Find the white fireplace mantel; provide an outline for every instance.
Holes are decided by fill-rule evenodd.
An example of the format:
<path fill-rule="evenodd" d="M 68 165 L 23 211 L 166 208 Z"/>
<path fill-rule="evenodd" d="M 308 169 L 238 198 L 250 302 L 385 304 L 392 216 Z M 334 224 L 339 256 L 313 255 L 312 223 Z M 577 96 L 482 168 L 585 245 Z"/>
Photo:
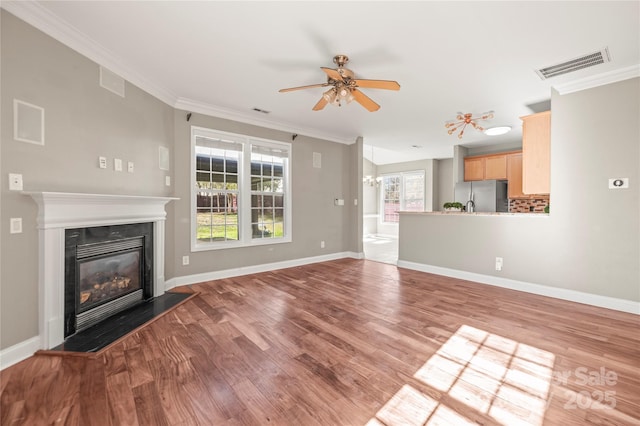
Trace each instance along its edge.
<path fill-rule="evenodd" d="M 39 332 L 42 349 L 50 349 L 64 342 L 64 280 L 65 230 L 75 228 L 149 222 L 154 223 L 154 259 L 153 296 L 158 296 L 164 293 L 164 269 L 165 237 L 164 224 L 166 216 L 165 205 L 169 202 L 179 198 L 143 196 L 71 193 L 53 192 L 23 192 L 35 200 L 39 208 L 38 216 L 39 244 Z"/>

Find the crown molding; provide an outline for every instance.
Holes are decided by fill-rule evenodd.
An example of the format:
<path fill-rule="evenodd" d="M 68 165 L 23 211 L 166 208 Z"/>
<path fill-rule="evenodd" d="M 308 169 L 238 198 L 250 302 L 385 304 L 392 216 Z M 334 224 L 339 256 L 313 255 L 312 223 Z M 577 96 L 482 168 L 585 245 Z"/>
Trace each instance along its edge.
<path fill-rule="evenodd" d="M 5 0 L 0 3 L 1 7 L 21 19 L 70 48 L 122 77 L 126 80 L 169 105 L 175 103 L 177 96 L 141 75 L 130 67 L 123 63 L 121 59 L 104 47 L 60 18 L 37 2 Z"/>
<path fill-rule="evenodd" d="M 179 98 L 172 106 L 177 109 L 183 110 L 235 121 L 282 131 L 299 134 L 339 143 L 350 145 L 355 143 L 357 136 L 349 137 L 332 133 L 324 132 L 317 129 L 297 126 L 284 122 L 279 122 L 265 119 L 246 113 L 241 113 L 235 110 L 214 106 L 201 102 L 185 98 Z"/>
<path fill-rule="evenodd" d="M 640 77 L 640 64 L 636 64 L 628 67 L 622 68 L 599 74 L 573 81 L 552 86 L 560 95 L 563 95 L 575 92 L 621 81 L 637 77 Z"/>
<path fill-rule="evenodd" d="M 189 99 L 179 97 L 170 91 L 156 84 L 125 64 L 121 59 L 104 47 L 87 36 L 76 28 L 66 22 L 37 2 L 5 0 L 0 2 L 0 7 L 4 9 L 77 52 L 111 71 L 170 106 L 175 108 L 259 126 L 277 130 L 306 135 L 312 137 L 349 145 L 355 142 L 356 136 L 352 137 L 323 131 L 311 128 L 304 128 L 287 123 L 260 118 L 234 110 L 216 106 Z"/>

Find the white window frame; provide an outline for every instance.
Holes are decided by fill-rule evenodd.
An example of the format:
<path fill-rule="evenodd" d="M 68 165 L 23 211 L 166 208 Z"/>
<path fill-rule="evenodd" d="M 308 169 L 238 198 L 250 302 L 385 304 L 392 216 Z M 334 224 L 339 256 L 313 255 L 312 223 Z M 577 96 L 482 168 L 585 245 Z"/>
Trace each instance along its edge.
<path fill-rule="evenodd" d="M 399 211 L 405 210 L 405 177 L 412 175 L 421 174 L 423 178 L 423 211 L 424 211 L 426 199 L 426 170 L 413 170 L 411 171 L 407 171 L 386 173 L 381 175 L 382 179 L 380 187 L 379 202 L 379 212 L 380 224 L 385 225 L 398 225 L 399 222 L 391 222 L 385 221 L 385 191 L 384 178 L 389 177 L 400 177 L 400 187 L 399 191 L 400 195 L 400 204 Z"/>
<path fill-rule="evenodd" d="M 191 152 L 190 183 L 191 187 L 190 228 L 191 252 L 267 245 L 287 243 L 292 242 L 292 214 L 291 179 L 292 147 L 290 143 L 258 138 L 201 127 L 191 126 Z M 197 195 L 198 189 L 196 183 L 196 136 L 213 138 L 233 141 L 242 145 L 242 149 L 238 166 L 238 240 L 232 240 L 207 242 L 197 241 Z M 263 238 L 253 238 L 251 223 L 251 145 L 257 145 L 272 148 L 285 150 L 288 154 L 283 172 L 284 218 L 283 237 Z"/>

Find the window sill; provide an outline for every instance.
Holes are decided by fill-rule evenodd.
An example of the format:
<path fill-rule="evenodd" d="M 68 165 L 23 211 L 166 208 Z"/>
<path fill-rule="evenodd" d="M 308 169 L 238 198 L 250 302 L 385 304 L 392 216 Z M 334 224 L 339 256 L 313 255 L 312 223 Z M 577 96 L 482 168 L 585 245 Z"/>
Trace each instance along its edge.
<path fill-rule="evenodd" d="M 211 243 L 196 243 L 191 245 L 191 252 L 196 252 L 231 249 L 255 247 L 278 244 L 291 243 L 292 241 L 291 237 L 287 238 L 276 238 L 254 239 L 249 242 L 239 241 L 230 241 Z"/>

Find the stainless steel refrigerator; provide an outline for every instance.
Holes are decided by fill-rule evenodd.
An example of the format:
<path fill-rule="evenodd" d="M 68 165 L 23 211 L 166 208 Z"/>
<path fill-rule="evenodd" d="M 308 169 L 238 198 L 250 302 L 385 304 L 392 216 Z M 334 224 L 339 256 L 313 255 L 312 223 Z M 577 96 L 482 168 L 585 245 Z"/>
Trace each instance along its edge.
<path fill-rule="evenodd" d="M 474 212 L 508 212 L 507 181 L 497 180 L 483 180 L 485 181 L 461 182 L 455 185 L 454 198 L 456 202 L 460 202 L 465 206 L 471 205 L 467 203 L 471 199 L 474 203 Z"/>

